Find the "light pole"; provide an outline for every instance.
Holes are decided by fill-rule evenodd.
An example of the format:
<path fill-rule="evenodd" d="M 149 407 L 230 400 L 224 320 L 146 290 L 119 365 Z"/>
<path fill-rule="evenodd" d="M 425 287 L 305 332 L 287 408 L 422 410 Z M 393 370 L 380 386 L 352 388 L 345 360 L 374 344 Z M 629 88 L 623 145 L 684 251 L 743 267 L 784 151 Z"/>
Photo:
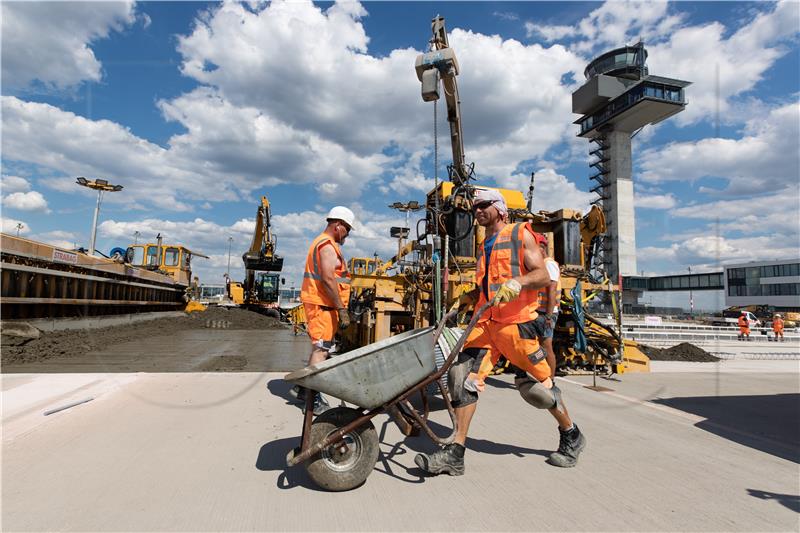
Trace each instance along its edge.
<path fill-rule="evenodd" d="M 138 239 L 141 234 L 138 230 L 134 232 L 135 243 L 134 243 L 135 245 L 138 244 Z"/>
<path fill-rule="evenodd" d="M 20 230 L 25 226 L 21 223 L 19 221 L 16 225 L 16 236 L 19 237 Z"/>
<path fill-rule="evenodd" d="M 229 279 L 230 275 L 230 269 L 231 251 L 231 247 L 233 239 L 231 235 L 228 238 L 229 245 L 228 256 L 228 261 L 226 275 Z"/>
<path fill-rule="evenodd" d="M 84 177 L 78 177 L 75 182 L 82 186 L 93 189 L 98 191 L 97 201 L 93 219 L 91 234 L 91 240 L 89 254 L 94 256 L 96 239 L 96 229 L 103 192 L 117 192 L 123 189 L 123 185 L 113 185 L 108 183 L 108 181 L 103 179 L 89 180 Z"/>
<path fill-rule="evenodd" d="M 688 281 L 689 285 L 690 312 L 690 316 L 693 316 L 693 295 L 691 287 L 691 279 L 690 277 Z M 688 271 L 691 276 L 691 268 L 689 265 L 688 270 Z"/>

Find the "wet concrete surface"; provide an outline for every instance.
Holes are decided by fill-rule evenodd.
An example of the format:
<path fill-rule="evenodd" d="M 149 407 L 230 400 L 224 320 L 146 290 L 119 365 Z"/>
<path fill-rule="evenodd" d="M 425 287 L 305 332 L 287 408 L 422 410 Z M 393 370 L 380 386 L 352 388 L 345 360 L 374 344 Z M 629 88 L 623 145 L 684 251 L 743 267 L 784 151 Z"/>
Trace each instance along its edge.
<path fill-rule="evenodd" d="M 305 366 L 310 350 L 310 344 L 306 335 L 295 336 L 290 329 L 252 330 L 216 329 L 195 329 L 144 337 L 80 354 L 20 363 L 3 364 L 2 373 L 116 373 L 151 372 L 288 372 Z"/>

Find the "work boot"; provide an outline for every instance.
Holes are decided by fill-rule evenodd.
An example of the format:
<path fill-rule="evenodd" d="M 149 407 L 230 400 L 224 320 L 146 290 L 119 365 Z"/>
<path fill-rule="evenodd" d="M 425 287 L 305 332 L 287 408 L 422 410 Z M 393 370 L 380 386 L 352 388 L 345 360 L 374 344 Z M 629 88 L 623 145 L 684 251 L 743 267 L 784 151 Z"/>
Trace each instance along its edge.
<path fill-rule="evenodd" d="M 586 446 L 586 439 L 575 424 L 572 429 L 566 431 L 559 428 L 560 436 L 559 449 L 549 456 L 549 464 L 560 467 L 574 467 L 577 463 L 578 457 L 581 452 Z"/>
<path fill-rule="evenodd" d="M 316 417 L 320 415 L 331 408 L 329 404 L 322 395 L 321 393 L 317 392 L 315 395 L 313 405 L 313 413 Z M 305 404 L 301 408 L 304 415 L 306 411 Z M 305 403 L 305 398 L 303 400 Z"/>
<path fill-rule="evenodd" d="M 420 469 L 429 474 L 435 474 L 446 473 L 453 476 L 463 475 L 465 470 L 464 463 L 464 454 L 465 450 L 464 446 L 456 443 L 452 443 L 437 451 L 431 454 L 417 454 L 415 458 L 415 463 Z"/>

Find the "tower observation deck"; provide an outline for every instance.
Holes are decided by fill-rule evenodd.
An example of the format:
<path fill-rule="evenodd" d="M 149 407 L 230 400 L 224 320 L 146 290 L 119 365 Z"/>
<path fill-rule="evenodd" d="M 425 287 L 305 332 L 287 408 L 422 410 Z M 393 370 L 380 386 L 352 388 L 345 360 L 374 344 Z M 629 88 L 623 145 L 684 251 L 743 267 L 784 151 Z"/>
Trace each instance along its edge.
<path fill-rule="evenodd" d="M 579 136 L 589 139 L 593 144 L 590 155 L 596 158 L 590 165 L 593 169 L 590 179 L 597 183 L 591 190 L 599 196 L 593 203 L 602 206 L 609 230 L 594 254 L 609 278 L 616 282 L 621 275 L 628 276 L 637 274 L 632 172 L 631 137 L 645 125 L 657 123 L 682 111 L 686 105 L 684 90 L 691 82 L 651 75 L 646 64 L 648 54 L 642 43 L 626 46 L 606 52 L 589 63 L 584 72 L 587 82 L 572 94 L 573 113 L 583 115 L 573 123 L 580 125 Z"/>

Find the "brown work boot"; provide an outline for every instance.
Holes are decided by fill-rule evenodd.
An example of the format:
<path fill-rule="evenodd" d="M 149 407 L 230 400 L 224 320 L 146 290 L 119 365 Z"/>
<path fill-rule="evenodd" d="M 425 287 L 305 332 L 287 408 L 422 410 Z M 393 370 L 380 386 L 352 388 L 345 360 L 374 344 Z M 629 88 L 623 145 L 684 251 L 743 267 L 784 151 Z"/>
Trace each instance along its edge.
<path fill-rule="evenodd" d="M 559 428 L 560 436 L 559 447 L 557 451 L 551 454 L 548 461 L 551 465 L 565 468 L 568 467 L 574 467 L 577 463 L 578 457 L 581 452 L 586 446 L 586 439 L 575 424 L 571 430 L 565 431 Z"/>
<path fill-rule="evenodd" d="M 464 454 L 465 450 L 464 446 L 456 443 L 452 443 L 437 451 L 431 454 L 418 454 L 415 458 L 415 462 L 418 467 L 425 472 L 431 474 L 436 474 L 445 473 L 455 476 L 463 475 L 465 470 L 464 461 Z"/>

